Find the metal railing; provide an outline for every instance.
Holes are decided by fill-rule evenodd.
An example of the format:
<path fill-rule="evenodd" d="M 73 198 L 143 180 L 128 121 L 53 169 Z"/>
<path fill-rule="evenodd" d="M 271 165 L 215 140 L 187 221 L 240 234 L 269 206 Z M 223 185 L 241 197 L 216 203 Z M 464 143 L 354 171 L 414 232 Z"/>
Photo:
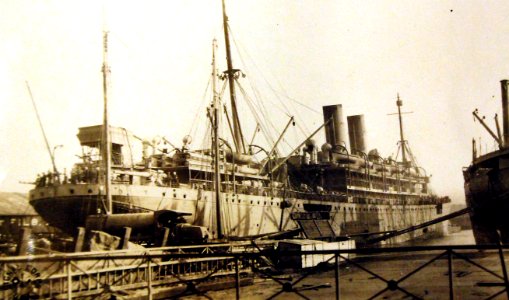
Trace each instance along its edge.
<path fill-rule="evenodd" d="M 0 296 L 4 299 L 17 299 L 22 297 L 57 298 L 71 299 L 120 296 L 152 299 L 168 297 L 177 298 L 181 295 L 210 293 L 203 286 L 222 282 L 221 288 L 233 288 L 227 291 L 237 299 L 249 297 L 249 287 L 240 287 L 253 282 L 252 274 L 274 285 L 263 292 L 265 299 L 272 299 L 284 294 L 290 294 L 305 299 L 318 298 L 315 290 L 325 287 L 334 288 L 329 293 L 331 298 L 339 299 L 355 286 L 351 281 L 352 271 L 368 274 L 371 282 L 379 282 L 379 290 L 370 289 L 357 298 L 375 299 L 390 293 L 398 292 L 413 299 L 437 298 L 452 299 L 461 294 L 465 284 L 461 284 L 461 280 L 472 280 L 454 270 L 460 262 L 492 278 L 493 282 L 478 282 L 475 288 L 489 287 L 491 294 L 478 294 L 488 299 L 503 296 L 509 297 L 508 281 L 504 253 L 505 246 L 477 246 L 473 245 L 455 246 L 434 246 L 341 250 L 291 251 L 263 250 L 256 247 L 250 248 L 243 243 L 244 247 L 205 247 L 161 248 L 149 251 L 121 251 L 17 257 L 0 258 Z M 283 279 L 275 270 L 267 258 L 284 257 L 302 259 L 319 256 L 322 262 Z M 443 267 L 446 291 L 433 292 L 434 282 L 418 280 L 418 286 L 415 282 L 415 275 L 419 273 L 428 276 L 425 270 L 433 266 Z M 334 284 L 303 284 L 304 280 L 325 272 Z M 392 274 L 385 269 L 394 262 L 381 263 L 395 257 L 404 261 L 408 268 L 402 268 Z M 490 266 L 486 265 L 485 257 L 490 257 Z M 466 285 L 472 286 L 472 281 Z"/>

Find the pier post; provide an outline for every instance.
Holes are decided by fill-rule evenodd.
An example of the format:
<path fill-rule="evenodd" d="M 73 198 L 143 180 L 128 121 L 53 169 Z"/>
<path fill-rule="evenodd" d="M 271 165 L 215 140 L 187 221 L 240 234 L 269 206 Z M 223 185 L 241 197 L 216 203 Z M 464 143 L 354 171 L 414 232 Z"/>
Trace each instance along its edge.
<path fill-rule="evenodd" d="M 71 266 L 71 262 L 69 259 L 66 263 L 67 281 L 67 298 L 68 300 L 72 300 L 72 283 Z"/>
<path fill-rule="evenodd" d="M 152 279 L 151 258 L 148 258 L 147 261 L 147 277 L 148 275 L 147 282 L 147 286 L 148 300 L 152 300 L 153 299 L 152 290 Z"/>
<path fill-rule="evenodd" d="M 453 276 L 452 271 L 453 273 L 452 262 L 452 250 L 450 249 L 447 250 L 448 260 L 448 270 L 449 288 L 449 299 L 453 300 L 454 299 L 453 280 Z"/>
<path fill-rule="evenodd" d="M 132 230 L 132 228 L 130 227 L 124 227 L 124 233 L 121 246 L 121 249 L 128 249 L 128 245 L 130 238 Z"/>
<path fill-rule="evenodd" d="M 505 290 L 508 298 L 509 300 L 509 283 L 507 271 L 506 266 L 505 259 L 502 246 L 503 246 L 500 231 L 497 230 L 498 242 L 498 251 L 501 265 L 503 273 L 504 282 L 505 286 Z"/>
<path fill-rule="evenodd" d="M 169 234 L 170 230 L 168 227 L 164 227 L 163 230 L 164 230 L 163 233 L 163 238 L 161 243 L 161 247 L 165 247 L 168 241 Z"/>
<path fill-rule="evenodd" d="M 3 278 L 7 278 L 7 265 L 6 263 L 2 263 L 1 266 L 0 283 L 1 284 L 0 286 L 3 286 L 5 282 L 5 279 Z M 8 290 L 7 289 L 3 289 L 2 296 L 3 296 L 2 299 L 7 299 Z"/>
<path fill-rule="evenodd" d="M 19 256 L 27 255 L 28 245 L 29 239 L 30 241 L 31 229 L 29 228 L 22 228 L 20 234 L 19 240 L 16 253 Z"/>
<path fill-rule="evenodd" d="M 238 256 L 235 256 L 235 275 L 236 293 L 236 299 L 239 300 L 240 298 L 240 282 L 239 265 L 239 260 Z"/>
<path fill-rule="evenodd" d="M 336 290 L 335 292 L 336 296 L 336 300 L 339 300 L 340 298 L 340 294 L 339 277 L 339 253 L 336 253 L 335 256 L 335 282 Z"/>
<path fill-rule="evenodd" d="M 76 238 L 75 247 L 74 252 L 82 252 L 85 238 L 85 235 L 86 231 L 84 227 L 78 227 L 78 232 Z"/>

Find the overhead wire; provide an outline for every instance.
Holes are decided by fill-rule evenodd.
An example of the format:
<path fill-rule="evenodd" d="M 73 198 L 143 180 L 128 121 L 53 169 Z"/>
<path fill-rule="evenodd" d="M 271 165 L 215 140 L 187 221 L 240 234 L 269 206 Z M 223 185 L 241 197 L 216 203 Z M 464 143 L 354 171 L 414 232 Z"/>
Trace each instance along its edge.
<path fill-rule="evenodd" d="M 270 115 L 269 111 L 266 106 L 264 101 L 263 101 L 259 91 L 255 86 L 252 81 L 250 77 L 248 77 L 248 82 L 255 97 L 256 101 L 253 101 L 248 95 L 247 90 L 246 92 L 245 88 L 243 92 L 246 98 L 246 101 L 251 101 L 251 110 L 253 114 L 258 111 L 260 111 L 262 115 Z M 274 124 L 270 118 L 266 118 L 264 123 L 259 117 L 258 121 L 261 125 L 261 127 L 266 124 L 270 126 L 264 126 L 262 132 L 265 138 L 269 144 L 274 144 L 275 138 L 274 136 L 279 136 L 278 128 Z M 262 75 L 266 84 L 267 84 L 282 105 L 284 109 L 278 108 L 277 103 L 271 102 L 276 105 L 274 106 L 285 113 L 288 117 L 292 116 L 289 109 L 284 102 L 280 99 L 278 94 L 265 77 Z M 236 46 L 237 52 L 243 65 L 246 67 L 249 65 L 244 61 L 244 57 L 240 51 L 240 47 L 235 38 L 233 38 L 234 43 Z M 287 146 L 291 148 L 291 146 L 284 137 L 282 140 Z M 248 58 L 252 60 L 246 50 L 244 50 L 248 57 Z M 259 70 L 259 69 L 254 62 L 255 67 Z"/>
<path fill-rule="evenodd" d="M 288 116 L 296 116 L 296 120 L 304 120 L 300 116 L 299 110 L 295 109 L 293 112 L 285 102 L 281 98 L 281 96 L 315 113 L 319 113 L 318 111 L 303 103 L 289 96 L 285 89 L 282 88 L 283 93 L 282 93 L 275 89 L 263 74 L 256 63 L 238 40 L 235 38 L 233 33 L 231 33 L 232 38 L 236 47 L 239 57 L 243 65 L 246 67 L 249 65 L 245 62 L 243 52 L 252 63 L 255 68 L 261 75 L 265 83 L 272 92 L 283 108 L 282 109 L 276 105 L 278 109 L 283 111 Z M 249 76 L 248 81 L 258 103 L 257 105 L 260 110 L 264 112 L 264 115 L 269 115 L 264 103 L 259 95 L 259 91 L 252 82 Z M 295 121 L 295 125 L 302 135 L 308 136 L 310 131 L 304 122 Z M 283 136 L 282 141 L 288 148 L 292 148 L 287 138 Z M 278 134 L 276 128 L 269 118 L 267 122 L 271 125 L 271 129 Z M 279 86 L 282 87 L 281 83 L 277 80 Z M 275 102 L 269 100 L 271 103 Z"/>
<path fill-rule="evenodd" d="M 209 89 L 211 81 L 211 77 L 209 79 L 202 97 L 202 99 L 196 111 L 188 133 L 189 136 L 193 136 L 196 134 L 198 127 L 197 123 L 198 124 L 200 124 L 198 121 L 203 114 L 203 111 L 200 109 L 204 107 L 204 103 L 207 97 L 207 93 Z"/>
<path fill-rule="evenodd" d="M 288 95 L 286 90 L 279 80 L 271 73 L 272 77 L 276 78 L 275 80 L 281 89 L 282 92 L 276 90 L 263 74 L 260 69 L 256 63 L 251 57 L 246 49 L 240 43 L 237 43 L 237 39 L 234 38 L 234 34 L 232 32 L 232 36 L 237 49 L 242 60 L 244 59 L 240 53 L 241 49 L 246 55 L 256 69 L 263 76 L 261 76 L 268 87 L 274 94 L 276 96 L 282 96 L 295 103 L 315 113 L 320 114 L 320 112 Z M 293 114 L 291 110 L 280 97 L 276 97 L 284 108 L 285 112 L 288 116 L 295 115 L 298 119 L 302 119 L 297 109 Z M 305 128 L 307 131 L 302 133 L 307 134 L 311 131 L 307 128 Z M 246 65 L 243 60 L 244 65 L 248 66 Z"/>
<path fill-rule="evenodd" d="M 252 101 L 248 95 L 245 89 L 243 89 L 243 93 L 246 101 L 251 101 L 252 105 L 256 106 L 260 112 L 265 115 L 269 113 L 265 106 L 263 101 L 261 99 L 260 92 L 254 86 L 251 81 L 250 77 L 248 77 L 248 81 L 255 97 L 256 102 Z M 257 120 L 261 127 L 265 127 L 262 131 L 263 134 L 269 144 L 274 144 L 274 139 L 270 132 L 270 128 L 271 128 L 275 131 L 275 127 L 269 117 L 263 122 L 259 117 Z M 243 65 L 247 66 L 243 57 L 239 50 L 239 48 L 235 38 L 234 39 L 232 35 L 232 38 L 236 47 L 237 52 Z M 256 109 L 251 108 L 252 113 L 255 113 Z M 271 127 L 268 127 L 264 126 L 264 122 Z M 238 81 L 237 82 L 239 85 Z"/>

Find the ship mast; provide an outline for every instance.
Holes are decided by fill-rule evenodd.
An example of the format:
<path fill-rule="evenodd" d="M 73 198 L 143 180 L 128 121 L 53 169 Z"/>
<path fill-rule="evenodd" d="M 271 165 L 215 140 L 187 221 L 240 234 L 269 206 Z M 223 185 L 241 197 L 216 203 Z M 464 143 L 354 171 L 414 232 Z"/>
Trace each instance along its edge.
<path fill-rule="evenodd" d="M 220 158 L 219 147 L 219 110 L 221 106 L 221 101 L 217 91 L 217 74 L 215 53 L 217 48 L 217 42 L 214 38 L 212 46 L 213 47 L 212 54 L 212 82 L 213 102 L 212 106 L 213 112 L 213 146 L 214 168 L 214 186 L 215 190 L 216 212 L 216 221 L 218 238 L 221 239 L 223 238 L 222 226 L 221 217 L 221 204 L 220 175 L 219 162 Z"/>
<path fill-rule="evenodd" d="M 399 92 L 397 95 L 397 102 L 396 102 L 398 109 L 399 124 L 400 130 L 400 145 L 402 153 L 402 160 L 404 165 L 407 166 L 406 149 L 406 142 L 404 138 L 403 127 L 401 111 L 401 107 L 403 104 L 401 98 L 400 100 Z"/>
<path fill-rule="evenodd" d="M 108 32 L 104 30 L 103 37 L 103 64 L 102 68 L 103 78 L 103 93 L 104 101 L 103 124 L 102 128 L 103 128 L 102 148 L 103 154 L 103 165 L 105 172 L 104 176 L 105 176 L 104 182 L 107 207 L 107 214 L 112 214 L 111 178 L 111 140 L 108 119 L 108 88 L 110 68 L 109 68 L 107 60 L 108 56 Z"/>
<path fill-rule="evenodd" d="M 227 65 L 228 69 L 224 72 L 228 78 L 232 111 L 233 127 L 233 136 L 235 147 L 237 152 L 246 153 L 246 151 L 242 133 L 236 104 L 235 83 L 235 79 L 238 78 L 240 71 L 239 69 L 233 69 L 233 66 L 231 54 L 228 26 L 228 18 L 226 12 L 225 6 L 225 2 L 226 1 L 222 0 L 223 20 L 226 53 Z"/>

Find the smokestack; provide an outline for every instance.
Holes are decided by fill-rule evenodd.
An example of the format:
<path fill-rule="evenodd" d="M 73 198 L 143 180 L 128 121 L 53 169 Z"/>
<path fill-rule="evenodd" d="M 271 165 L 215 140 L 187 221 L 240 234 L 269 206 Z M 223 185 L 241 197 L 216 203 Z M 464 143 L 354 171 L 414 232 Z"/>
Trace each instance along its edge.
<path fill-rule="evenodd" d="M 509 107 L 508 92 L 508 84 L 509 80 L 501 80 L 501 89 L 502 99 L 503 121 L 503 136 L 504 136 L 503 140 L 504 148 L 508 147 L 509 145 Z"/>
<path fill-rule="evenodd" d="M 323 106 L 323 114 L 325 123 L 332 118 L 331 122 L 329 122 L 327 126 L 325 126 L 326 141 L 333 146 L 346 146 L 346 141 L 345 126 L 343 121 L 342 104 L 335 105 Z"/>
<path fill-rule="evenodd" d="M 347 118 L 350 147 L 351 151 L 358 150 L 366 153 L 366 148 L 367 148 L 366 144 L 365 135 L 365 128 L 364 115 L 354 115 L 352 116 L 348 116 Z"/>

